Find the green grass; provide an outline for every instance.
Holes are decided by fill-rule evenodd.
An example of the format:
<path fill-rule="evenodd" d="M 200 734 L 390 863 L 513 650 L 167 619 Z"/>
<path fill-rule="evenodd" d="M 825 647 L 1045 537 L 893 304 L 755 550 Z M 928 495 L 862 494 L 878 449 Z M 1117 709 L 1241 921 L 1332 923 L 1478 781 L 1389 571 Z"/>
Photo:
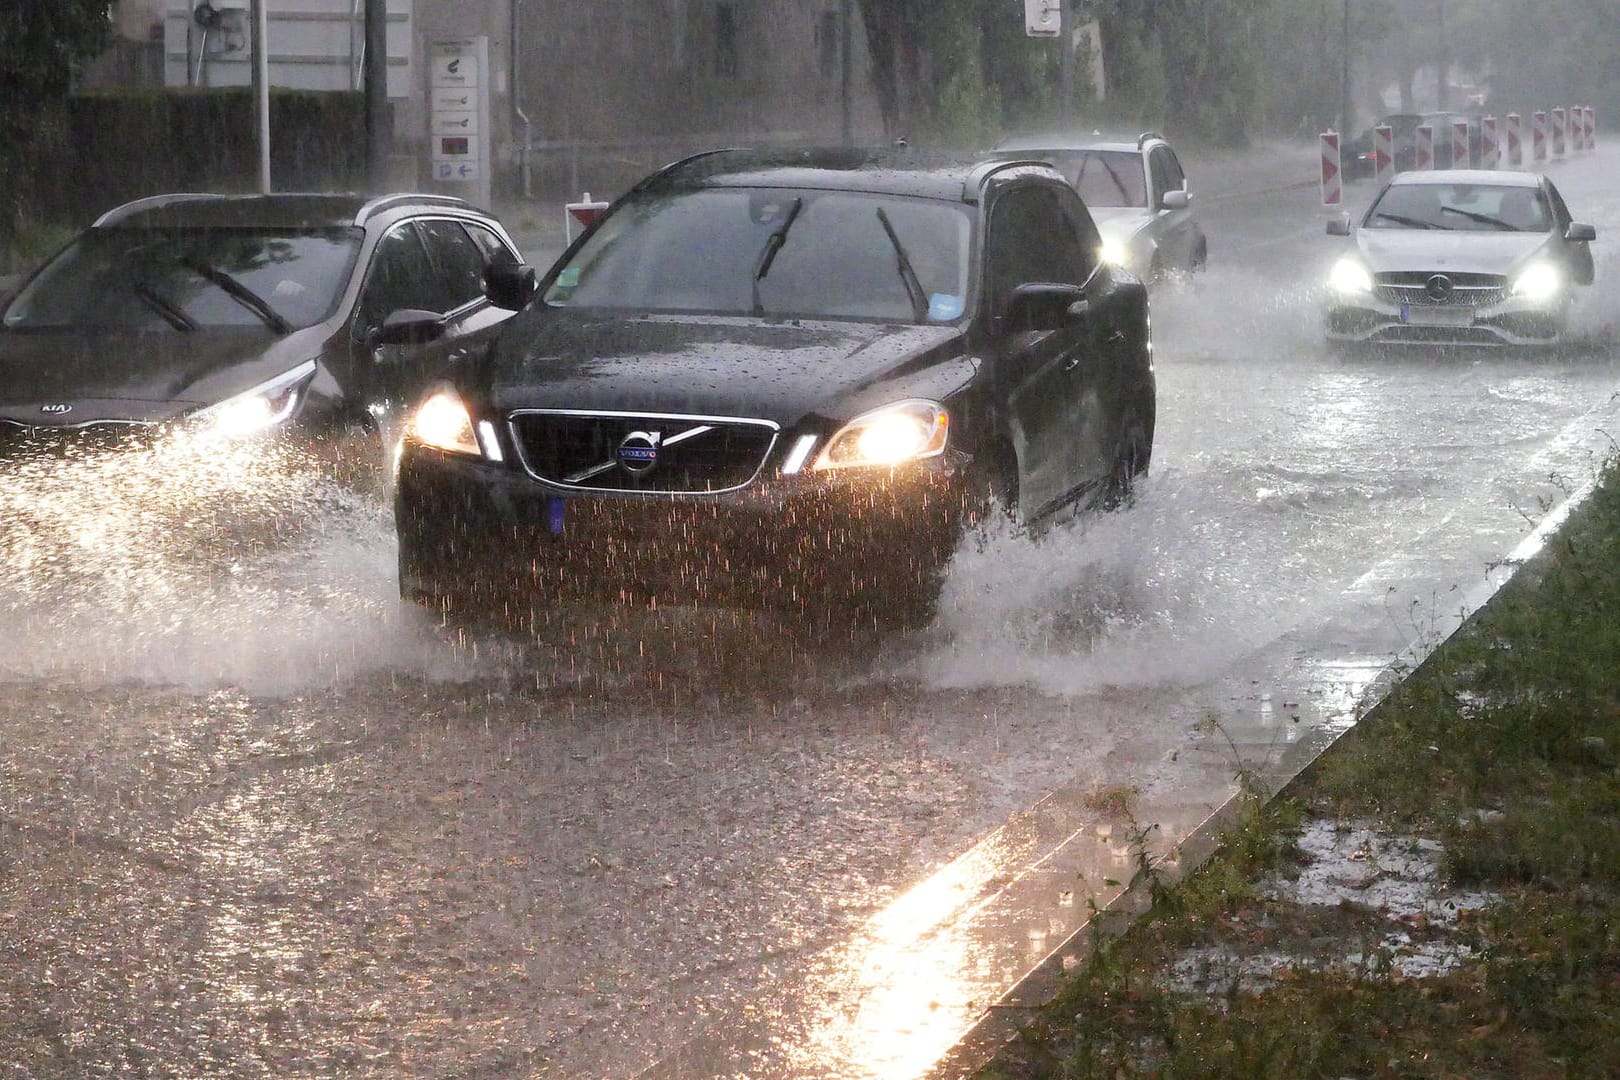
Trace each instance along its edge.
<path fill-rule="evenodd" d="M 1531 564 L 1278 800 L 1254 803 L 1211 861 L 1179 884 L 1154 887 L 1152 909 L 1122 936 L 1104 940 L 1068 978 L 1060 995 L 980 1073 L 980 1080 L 1023 1078 L 1620 1077 L 1620 479 L 1611 463 L 1596 493 Z M 1389 834 L 1430 838 L 1443 844 L 1442 871 L 1455 886 L 1486 890 L 1498 900 L 1451 931 L 1471 952 L 1444 976 L 1406 979 L 1390 972 L 1374 914 L 1352 905 L 1308 910 L 1271 897 L 1261 885 L 1267 872 L 1287 871 L 1304 818 L 1375 821 Z M 1362 953 L 1356 964 L 1292 963 L 1258 984 L 1211 995 L 1173 983 L 1165 975 L 1190 947 L 1235 953 L 1259 943 L 1322 962 Z"/>

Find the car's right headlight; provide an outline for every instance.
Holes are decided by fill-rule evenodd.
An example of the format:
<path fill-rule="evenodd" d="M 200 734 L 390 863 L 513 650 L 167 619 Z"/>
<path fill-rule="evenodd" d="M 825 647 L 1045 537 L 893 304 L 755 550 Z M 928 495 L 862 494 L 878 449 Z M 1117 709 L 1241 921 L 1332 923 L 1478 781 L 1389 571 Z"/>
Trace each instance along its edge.
<path fill-rule="evenodd" d="M 412 413 L 406 429 L 407 437 L 420 444 L 437 450 L 473 456 L 483 456 L 470 413 L 458 394 L 446 385 L 431 392 Z"/>
<path fill-rule="evenodd" d="M 1334 291 L 1343 295 L 1358 295 L 1371 293 L 1374 286 L 1372 275 L 1357 256 L 1348 255 L 1339 259 L 1333 266 L 1329 275 L 1329 285 Z"/>

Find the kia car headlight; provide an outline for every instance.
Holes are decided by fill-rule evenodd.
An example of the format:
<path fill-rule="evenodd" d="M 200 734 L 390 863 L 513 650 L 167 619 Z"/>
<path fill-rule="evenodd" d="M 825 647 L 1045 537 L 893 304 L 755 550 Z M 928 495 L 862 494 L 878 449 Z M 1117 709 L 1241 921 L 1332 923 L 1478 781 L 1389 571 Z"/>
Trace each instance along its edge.
<path fill-rule="evenodd" d="M 1356 256 L 1344 256 L 1333 265 L 1329 275 L 1329 285 L 1336 292 L 1343 295 L 1358 295 L 1371 293 L 1374 285 L 1372 277 L 1365 265 Z"/>
<path fill-rule="evenodd" d="M 437 450 L 473 456 L 483 456 L 470 413 L 459 395 L 451 387 L 443 386 L 429 393 L 411 416 L 406 431 L 407 437 L 420 444 Z"/>
<path fill-rule="evenodd" d="M 316 372 L 316 363 L 311 359 L 276 377 L 197 412 L 190 418 L 198 433 L 205 437 L 231 439 L 247 437 L 276 427 L 288 421 L 297 411 L 306 391 Z"/>
<path fill-rule="evenodd" d="M 949 418 L 946 410 L 938 403 L 924 400 L 906 400 L 857 416 L 835 434 L 815 461 L 814 470 L 824 470 L 853 467 L 891 467 L 910 461 L 936 457 L 944 452 L 948 439 Z"/>
<path fill-rule="evenodd" d="M 1563 278 L 1556 266 L 1548 262 L 1533 262 L 1523 269 L 1513 281 L 1512 295 L 1534 302 L 1550 300 L 1559 294 L 1563 287 Z"/>

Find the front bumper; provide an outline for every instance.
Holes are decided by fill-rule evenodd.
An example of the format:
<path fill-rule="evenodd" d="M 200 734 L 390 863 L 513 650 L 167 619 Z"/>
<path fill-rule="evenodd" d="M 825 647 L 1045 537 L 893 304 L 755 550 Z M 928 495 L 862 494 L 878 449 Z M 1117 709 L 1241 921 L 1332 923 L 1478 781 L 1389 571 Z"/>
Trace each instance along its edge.
<path fill-rule="evenodd" d="M 1352 298 L 1334 297 L 1326 309 L 1325 332 L 1329 340 L 1397 346 L 1414 345 L 1454 345 L 1542 347 L 1558 344 L 1563 333 L 1569 302 L 1567 296 L 1552 302 L 1539 303 L 1509 298 L 1496 303 L 1479 305 L 1408 305 L 1389 303 L 1372 294 Z"/>
<path fill-rule="evenodd" d="M 890 471 L 868 470 L 763 478 L 742 489 L 715 495 L 578 493 L 537 481 L 522 471 L 407 444 L 400 459 L 395 500 L 403 595 L 466 598 L 509 606 L 520 598 L 550 602 L 707 603 L 808 608 L 829 604 L 879 607 L 931 603 L 939 575 L 967 525 L 980 514 L 963 455 L 953 454 Z"/>

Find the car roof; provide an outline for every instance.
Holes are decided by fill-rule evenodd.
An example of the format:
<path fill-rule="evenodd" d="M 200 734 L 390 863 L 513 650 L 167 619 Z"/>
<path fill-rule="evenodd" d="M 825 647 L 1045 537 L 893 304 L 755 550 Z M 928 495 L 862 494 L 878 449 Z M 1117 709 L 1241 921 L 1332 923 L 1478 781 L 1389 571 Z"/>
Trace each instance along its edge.
<path fill-rule="evenodd" d="M 818 148 L 783 150 L 732 149 L 707 152 L 677 161 L 637 184 L 634 191 L 673 187 L 755 187 L 835 190 L 929 198 L 974 203 L 987 176 L 1014 168 L 1063 184 L 1062 176 L 1045 163 L 1036 160 L 1000 159 L 989 161 L 947 152 L 924 152 L 905 149 Z"/>
<path fill-rule="evenodd" d="M 1022 136 L 1007 139 L 997 145 L 995 152 L 1026 150 L 1098 150 L 1136 153 L 1148 144 L 1166 141 L 1160 133 L 1149 131 L 1134 135 L 1093 132 L 1089 134 L 1072 133 L 1058 133 Z"/>
<path fill-rule="evenodd" d="M 464 200 L 436 194 L 402 193 L 375 196 L 352 193 L 287 193 L 230 195 L 214 193 L 172 193 L 135 200 L 110 210 L 94 222 L 94 227 L 126 226 L 137 227 L 154 225 L 221 228 L 255 226 L 279 228 L 357 227 L 383 215 L 394 216 L 405 210 L 442 209 L 489 216 Z"/>
<path fill-rule="evenodd" d="M 1488 185 L 1490 186 L 1539 187 L 1543 178 L 1538 174 L 1506 170 L 1453 169 L 1449 170 L 1415 171 L 1399 173 L 1391 181 L 1392 185 L 1418 185 L 1428 183 Z"/>

